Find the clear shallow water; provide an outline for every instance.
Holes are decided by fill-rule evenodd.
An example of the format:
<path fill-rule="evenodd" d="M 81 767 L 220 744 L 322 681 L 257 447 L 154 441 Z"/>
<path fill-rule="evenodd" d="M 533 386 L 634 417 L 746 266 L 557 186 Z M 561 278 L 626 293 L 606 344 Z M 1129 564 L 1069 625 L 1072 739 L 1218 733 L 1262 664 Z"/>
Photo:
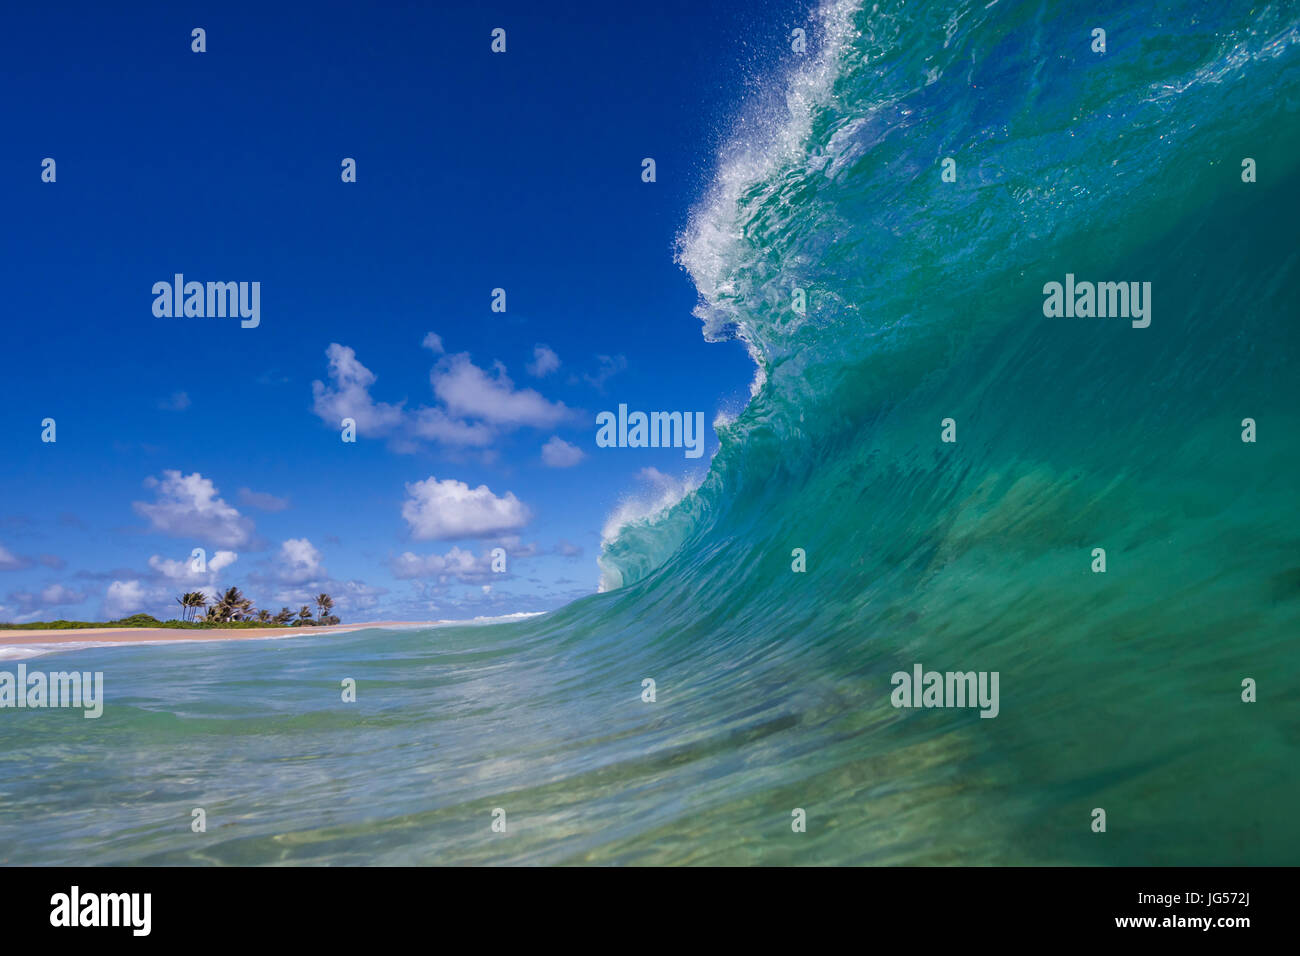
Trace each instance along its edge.
<path fill-rule="evenodd" d="M 1300 573 L 1297 172 L 1300 149 L 1300 15 L 1293 4 L 1162 4 L 1154 10 L 1006 3 L 828 8 L 822 51 L 790 80 L 779 110 L 752 118 L 684 234 L 680 257 L 701 292 L 706 335 L 743 337 L 762 370 L 754 401 L 728 426 L 706 482 L 665 515 L 626 528 L 601 557 L 605 579 L 623 586 L 544 617 L 509 624 L 166 647 L 89 649 L 36 660 L 106 673 L 106 714 L 6 712 L 0 720 L 0 861 L 11 863 L 771 863 L 1292 864 L 1300 854 L 1294 810 L 1300 782 Z M 1152 327 L 1140 330 L 1119 319 L 1045 319 L 1041 287 L 1070 271 L 1083 279 L 1152 282 Z M 889 676 L 912 667 L 1000 672 L 1000 714 L 892 708 Z M 810 290 L 806 318 L 787 309 L 792 284 Z M 1109 30 L 1105 58 L 1088 53 L 1091 26 Z M 957 158 L 958 183 L 940 183 L 938 159 Z M 1260 182 L 1241 183 L 1241 157 L 1257 159 Z M 1258 680 L 1259 703 L 1240 702 L 1241 678 Z M 208 833 L 189 832 L 190 810 L 207 809 Z M 1089 831 L 1092 807 L 1107 809 L 1107 834 Z M 1107 549 L 1107 574 L 1089 572 L 1093 547 Z M 938 442 L 944 417 L 957 420 L 957 444 Z M 341 703 L 342 678 L 358 680 L 358 703 Z M 808 833 L 791 833 L 792 808 L 808 810 Z M 1259 442 L 1240 442 L 1242 418 L 1258 421 Z M 507 810 L 508 834 L 490 832 L 494 807 Z M 808 572 L 790 572 L 794 547 L 807 550 Z M 644 677 L 657 680 L 657 703 L 640 701 Z"/>

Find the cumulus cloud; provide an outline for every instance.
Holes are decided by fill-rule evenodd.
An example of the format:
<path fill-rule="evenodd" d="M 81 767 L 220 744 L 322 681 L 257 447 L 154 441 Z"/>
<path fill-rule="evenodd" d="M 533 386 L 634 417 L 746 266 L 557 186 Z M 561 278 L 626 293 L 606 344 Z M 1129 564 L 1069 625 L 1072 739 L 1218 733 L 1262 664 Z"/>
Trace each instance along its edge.
<path fill-rule="evenodd" d="M 546 466 L 554 468 L 565 468 L 575 466 L 585 458 L 585 453 L 578 447 L 556 436 L 552 436 L 544 445 L 542 449 L 542 461 Z"/>
<path fill-rule="evenodd" d="M 108 586 L 101 614 L 107 620 L 118 619 L 143 610 L 149 599 L 142 583 L 138 579 L 128 581 L 114 581 Z"/>
<path fill-rule="evenodd" d="M 196 570 L 193 557 L 179 560 L 165 559 L 156 554 L 147 559 L 149 567 L 155 572 L 170 581 L 187 585 L 212 584 L 215 574 L 234 563 L 238 557 L 237 553 L 227 550 L 219 550 L 210 558 L 205 560 L 206 570 Z"/>
<path fill-rule="evenodd" d="M 453 447 L 487 448 L 502 431 L 525 426 L 550 427 L 575 415 L 561 403 L 551 403 L 533 389 L 515 389 L 503 366 L 496 362 L 492 374 L 474 365 L 467 353 L 442 357 L 430 373 L 430 384 L 441 404 L 406 408 L 404 403 L 388 404 L 375 400 L 369 391 L 377 377 L 358 360 L 353 349 L 333 342 L 327 349 L 330 384 L 313 382 L 314 412 L 331 427 L 337 427 L 344 417 L 353 417 L 362 436 L 388 437 L 394 450 L 409 452 L 417 450 L 417 441 L 429 441 Z M 429 332 L 422 345 L 439 355 L 444 352 L 441 337 Z"/>
<path fill-rule="evenodd" d="M 535 377 L 543 377 L 557 370 L 561 364 L 559 357 L 550 347 L 538 343 L 534 348 L 534 360 L 526 366 L 527 373 Z"/>
<path fill-rule="evenodd" d="M 541 428 L 551 428 L 573 417 L 573 412 L 561 403 L 551 403 L 533 389 L 516 389 L 501 363 L 495 363 L 492 374 L 474 364 L 466 352 L 441 358 L 430 376 L 434 391 L 452 414 L 506 427 L 530 426 Z"/>
<path fill-rule="evenodd" d="M 484 447 L 491 444 L 495 436 L 491 428 L 481 423 L 470 423 L 453 418 L 439 408 L 420 408 L 414 415 L 412 421 L 412 431 L 417 437 L 449 445 L 479 447 Z"/>
<path fill-rule="evenodd" d="M 200 591 L 212 602 L 222 588 L 218 584 L 219 574 L 238 560 L 237 553 L 227 550 L 219 550 L 206 558 L 202 570 L 197 570 L 193 556 L 185 556 L 178 560 L 153 555 L 147 560 L 153 583 L 148 584 L 147 596 L 149 603 L 155 606 L 166 606 L 174 614 L 175 610 L 171 605 L 177 591 Z"/>
<path fill-rule="evenodd" d="M 213 482 L 196 472 L 185 477 L 179 470 L 165 470 L 161 480 L 151 477 L 145 480 L 145 486 L 156 491 L 155 502 L 133 502 L 133 509 L 150 521 L 152 530 L 171 535 L 212 542 L 229 547 L 246 545 L 252 538 L 253 524 L 219 496 Z"/>
<path fill-rule="evenodd" d="M 406 580 L 420 578 L 437 578 L 444 582 L 453 578 L 462 583 L 480 583 L 492 573 L 490 552 L 477 557 L 471 551 L 454 547 L 444 555 L 432 554 L 420 557 L 408 550 L 392 560 L 391 569 L 396 578 Z"/>
<path fill-rule="evenodd" d="M 48 606 L 63 606 L 81 603 L 87 597 L 86 592 L 71 589 L 57 583 L 44 588 L 39 594 L 39 598 L 42 603 Z"/>
<path fill-rule="evenodd" d="M 212 558 L 207 562 L 209 570 L 218 573 L 226 567 L 233 563 L 238 557 L 236 553 L 224 550 L 216 552 Z"/>
<path fill-rule="evenodd" d="M 321 553 L 305 538 L 291 539 L 283 541 L 279 554 L 280 566 L 277 573 L 284 583 L 301 584 L 317 578 L 325 573 L 321 563 Z"/>
<path fill-rule="evenodd" d="M 246 487 L 239 489 L 239 499 L 242 504 L 269 512 L 278 512 L 289 508 L 289 499 L 262 492 L 255 492 Z"/>
<path fill-rule="evenodd" d="M 373 586 L 357 580 L 349 580 L 335 586 L 332 594 L 336 603 L 335 611 L 352 612 L 372 609 L 378 605 L 381 597 L 388 593 L 388 589 L 380 586 Z"/>
<path fill-rule="evenodd" d="M 493 571 L 493 551 L 500 547 L 511 560 L 536 556 L 539 552 L 535 543 L 523 544 L 518 536 L 501 537 L 477 556 L 470 550 L 455 546 L 445 554 L 429 554 L 422 557 L 408 550 L 392 559 L 390 567 L 395 577 L 405 580 L 418 579 L 435 579 L 441 584 L 456 583 L 479 585 L 488 580 L 505 576 L 510 571 Z"/>
<path fill-rule="evenodd" d="M 403 417 L 402 404 L 392 405 L 374 401 L 368 391 L 378 378 L 358 360 L 352 348 L 331 342 L 326 351 L 329 362 L 329 386 L 318 380 L 313 382 L 314 412 L 328 424 L 337 428 L 344 417 L 355 419 L 360 432 L 373 435 L 384 435 L 398 425 Z"/>
<path fill-rule="evenodd" d="M 438 540 L 479 537 L 519 529 L 532 518 L 529 510 L 511 491 L 499 498 L 484 484 L 472 490 L 467 483 L 452 479 L 438 480 L 432 476 L 425 480 L 405 485 L 408 496 L 401 509 L 402 516 L 408 523 L 413 537 L 419 540 Z"/>

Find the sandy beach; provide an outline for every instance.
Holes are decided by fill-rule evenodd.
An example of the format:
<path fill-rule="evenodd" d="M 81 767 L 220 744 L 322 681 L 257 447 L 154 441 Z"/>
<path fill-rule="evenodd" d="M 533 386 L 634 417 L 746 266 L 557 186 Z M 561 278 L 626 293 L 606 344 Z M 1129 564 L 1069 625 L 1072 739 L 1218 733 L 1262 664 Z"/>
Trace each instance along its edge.
<path fill-rule="evenodd" d="M 35 644 L 82 643 L 150 643 L 176 641 L 232 640 L 298 636 L 302 635 L 344 632 L 367 628 L 420 627 L 433 625 L 441 622 L 378 621 L 339 625 L 272 628 L 110 628 L 54 629 L 0 629 L 0 646 Z"/>

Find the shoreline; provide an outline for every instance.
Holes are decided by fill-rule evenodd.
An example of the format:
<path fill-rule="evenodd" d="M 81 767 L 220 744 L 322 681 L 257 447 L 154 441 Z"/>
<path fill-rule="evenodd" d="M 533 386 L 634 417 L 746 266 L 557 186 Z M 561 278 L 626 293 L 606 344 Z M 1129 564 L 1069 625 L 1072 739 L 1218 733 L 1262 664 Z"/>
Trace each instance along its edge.
<path fill-rule="evenodd" d="M 18 630 L 14 629 L 0 630 L 0 646 L 44 645 L 82 643 L 111 644 L 158 643 L 178 641 L 244 640 L 248 639 L 303 636 L 312 634 L 339 633 L 370 628 L 398 628 L 431 627 L 449 623 L 442 621 L 376 621 L 326 626 L 207 629 L 175 628 L 121 627 Z"/>

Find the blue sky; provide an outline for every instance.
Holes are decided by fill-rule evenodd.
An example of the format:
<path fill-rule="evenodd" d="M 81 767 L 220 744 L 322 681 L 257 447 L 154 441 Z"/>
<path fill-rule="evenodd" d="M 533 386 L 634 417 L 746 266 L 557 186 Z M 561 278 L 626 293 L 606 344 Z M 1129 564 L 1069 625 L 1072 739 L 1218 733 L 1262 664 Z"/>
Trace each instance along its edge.
<path fill-rule="evenodd" d="M 601 528 L 626 497 L 656 493 L 646 468 L 675 481 L 704 469 L 717 441 L 695 462 L 678 449 L 597 449 L 594 420 L 600 410 L 735 412 L 743 405 L 754 369 L 740 344 L 703 341 L 690 279 L 673 261 L 674 239 L 707 187 L 732 114 L 753 92 L 753 78 L 783 69 L 791 26 L 807 26 L 805 9 L 776 4 L 703 11 L 696 5 L 499 5 L 460 11 L 419 4 L 287 6 L 179 3 L 124 8 L 22 6 L 3 15 L 7 144 L 0 158 L 4 187 L 5 375 L 0 390 L 0 620 L 94 619 L 142 610 L 162 617 L 182 590 L 237 585 L 271 611 L 329 590 L 344 620 L 452 618 L 547 609 L 595 589 Z M 154 317 L 152 286 L 178 273 L 188 280 L 261 282 L 261 325 L 245 330 L 236 318 Z M 196 546 L 222 567 L 198 578 L 179 569 Z M 502 544 L 510 573 L 483 577 L 483 555 Z M 354 410 L 361 428 L 356 445 L 340 441 L 339 411 Z M 356 158 L 357 183 L 340 182 L 342 158 Z M 207 53 L 191 53 L 191 28 L 206 29 Z M 492 28 L 507 30 L 507 53 L 490 52 Z M 642 158 L 656 159 L 657 183 L 641 182 Z M 42 419 L 56 419 L 57 442 L 41 442 Z M 43 158 L 56 159 L 57 182 L 41 182 Z M 494 288 L 506 290 L 506 313 L 490 311 Z"/>

